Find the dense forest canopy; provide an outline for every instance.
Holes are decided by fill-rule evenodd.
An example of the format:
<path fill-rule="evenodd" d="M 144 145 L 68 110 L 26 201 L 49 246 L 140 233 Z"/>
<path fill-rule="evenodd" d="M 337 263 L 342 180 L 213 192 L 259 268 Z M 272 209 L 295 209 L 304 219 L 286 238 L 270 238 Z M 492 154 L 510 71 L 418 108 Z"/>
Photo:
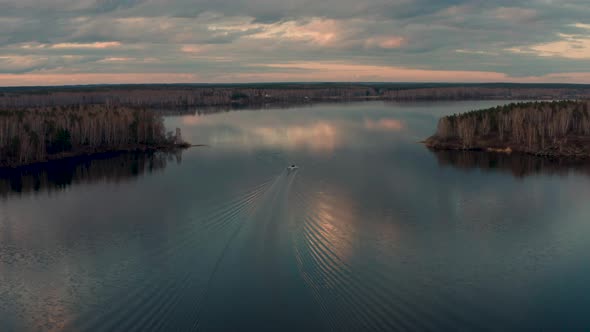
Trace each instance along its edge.
<path fill-rule="evenodd" d="M 0 112 L 0 166 L 10 166 L 34 163 L 65 156 L 98 152 L 153 147 L 165 144 L 171 144 L 174 139 L 170 134 L 166 134 L 162 118 L 147 110 L 118 107 L 96 106 L 52 107 L 32 108 Z"/>
<path fill-rule="evenodd" d="M 463 149 L 506 149 L 544 155 L 590 156 L 590 101 L 554 101 L 552 102 L 536 102 L 518 103 L 444 117 L 439 121 L 436 134 L 426 141 L 427 145 L 436 148 Z"/>

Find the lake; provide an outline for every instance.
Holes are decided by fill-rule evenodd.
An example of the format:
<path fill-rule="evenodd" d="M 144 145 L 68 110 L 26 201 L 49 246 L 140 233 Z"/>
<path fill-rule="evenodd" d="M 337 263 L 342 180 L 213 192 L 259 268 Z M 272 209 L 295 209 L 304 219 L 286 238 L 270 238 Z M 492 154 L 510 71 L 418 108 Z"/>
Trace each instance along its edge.
<path fill-rule="evenodd" d="M 439 116 L 494 106 L 506 101 L 399 103 L 372 102 L 197 113 L 165 117 L 169 130 L 180 127 L 187 142 L 209 145 L 176 153 L 118 154 L 86 159 L 74 159 L 0 174 L 0 331 L 165 331 L 198 330 L 208 331 L 429 330 L 580 330 L 590 327 L 590 203 L 590 166 L 581 162 L 470 152 L 431 152 L 418 142 L 434 133 Z M 285 168 L 293 163 L 300 167 L 294 172 Z"/>

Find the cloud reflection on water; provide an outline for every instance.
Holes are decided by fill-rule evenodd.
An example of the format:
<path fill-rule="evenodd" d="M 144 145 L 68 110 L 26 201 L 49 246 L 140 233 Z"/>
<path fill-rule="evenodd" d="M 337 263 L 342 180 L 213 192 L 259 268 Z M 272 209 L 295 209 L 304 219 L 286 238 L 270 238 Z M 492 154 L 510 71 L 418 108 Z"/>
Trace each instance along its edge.
<path fill-rule="evenodd" d="M 252 128 L 251 132 L 261 144 L 273 147 L 277 147 L 289 149 L 295 149 L 304 148 L 313 151 L 319 152 L 323 151 L 330 152 L 342 143 L 341 130 L 336 124 L 325 122 L 319 122 L 308 126 L 298 126 L 300 125 L 281 127 L 264 127 Z"/>
<path fill-rule="evenodd" d="M 399 120 L 391 118 L 381 118 L 383 119 L 375 120 L 369 119 L 365 119 L 365 123 L 364 125 L 366 129 L 371 130 L 376 130 L 395 131 L 404 130 L 404 123 Z"/>
<path fill-rule="evenodd" d="M 275 114 L 262 111 L 256 112 L 233 113 L 231 117 L 223 113 L 205 115 L 183 116 L 177 124 L 184 127 L 190 127 L 185 130 L 193 137 L 184 137 L 193 143 L 204 144 L 237 146 L 253 148 L 279 148 L 289 150 L 302 150 L 320 153 L 328 153 L 344 146 L 355 145 L 369 146 L 373 143 L 366 133 L 381 134 L 392 134 L 404 130 L 406 126 L 404 122 L 392 117 L 379 117 L 362 114 L 362 110 L 352 110 L 344 108 L 342 111 L 319 114 L 315 113 L 308 117 L 304 110 L 293 110 Z"/>
<path fill-rule="evenodd" d="M 354 235 L 355 233 L 355 222 L 357 219 L 353 206 L 353 202 L 347 199 L 342 195 L 336 192 L 315 194 L 310 210 L 315 212 L 315 216 L 310 219 L 316 224 L 316 230 L 323 240 L 322 246 L 326 248 L 337 257 L 336 261 L 347 263 L 354 253 L 354 243 L 357 239 Z"/>

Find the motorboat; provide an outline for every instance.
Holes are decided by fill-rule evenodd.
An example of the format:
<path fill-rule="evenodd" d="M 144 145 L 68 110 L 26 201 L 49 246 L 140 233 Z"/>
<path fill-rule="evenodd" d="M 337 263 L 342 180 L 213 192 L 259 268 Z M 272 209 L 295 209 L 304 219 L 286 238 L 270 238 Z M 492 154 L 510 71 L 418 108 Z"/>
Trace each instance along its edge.
<path fill-rule="evenodd" d="M 288 167 L 287 168 L 288 171 L 294 171 L 300 168 L 294 164 Z"/>

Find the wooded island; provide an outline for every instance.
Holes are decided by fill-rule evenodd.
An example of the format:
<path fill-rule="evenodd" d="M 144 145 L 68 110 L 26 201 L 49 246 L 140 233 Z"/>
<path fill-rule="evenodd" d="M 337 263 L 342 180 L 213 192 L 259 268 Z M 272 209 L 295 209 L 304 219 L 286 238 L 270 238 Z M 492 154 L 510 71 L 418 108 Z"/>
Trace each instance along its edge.
<path fill-rule="evenodd" d="M 561 156 L 586 158 L 590 157 L 590 101 L 555 101 L 553 102 L 538 102 L 516 103 L 484 110 L 474 111 L 458 115 L 447 116 L 439 120 L 436 134 L 429 138 L 424 142 L 429 148 L 444 150 L 483 150 L 501 152 L 520 152 L 543 156 Z"/>
<path fill-rule="evenodd" d="M 148 110 L 100 105 L 87 105 L 83 106 L 65 106 L 30 108 L 19 110 L 0 110 L 0 167 L 14 167 L 74 156 L 94 154 L 103 152 L 172 149 L 186 147 L 186 143 L 182 142 L 179 133 L 166 133 L 162 117 Z"/>

